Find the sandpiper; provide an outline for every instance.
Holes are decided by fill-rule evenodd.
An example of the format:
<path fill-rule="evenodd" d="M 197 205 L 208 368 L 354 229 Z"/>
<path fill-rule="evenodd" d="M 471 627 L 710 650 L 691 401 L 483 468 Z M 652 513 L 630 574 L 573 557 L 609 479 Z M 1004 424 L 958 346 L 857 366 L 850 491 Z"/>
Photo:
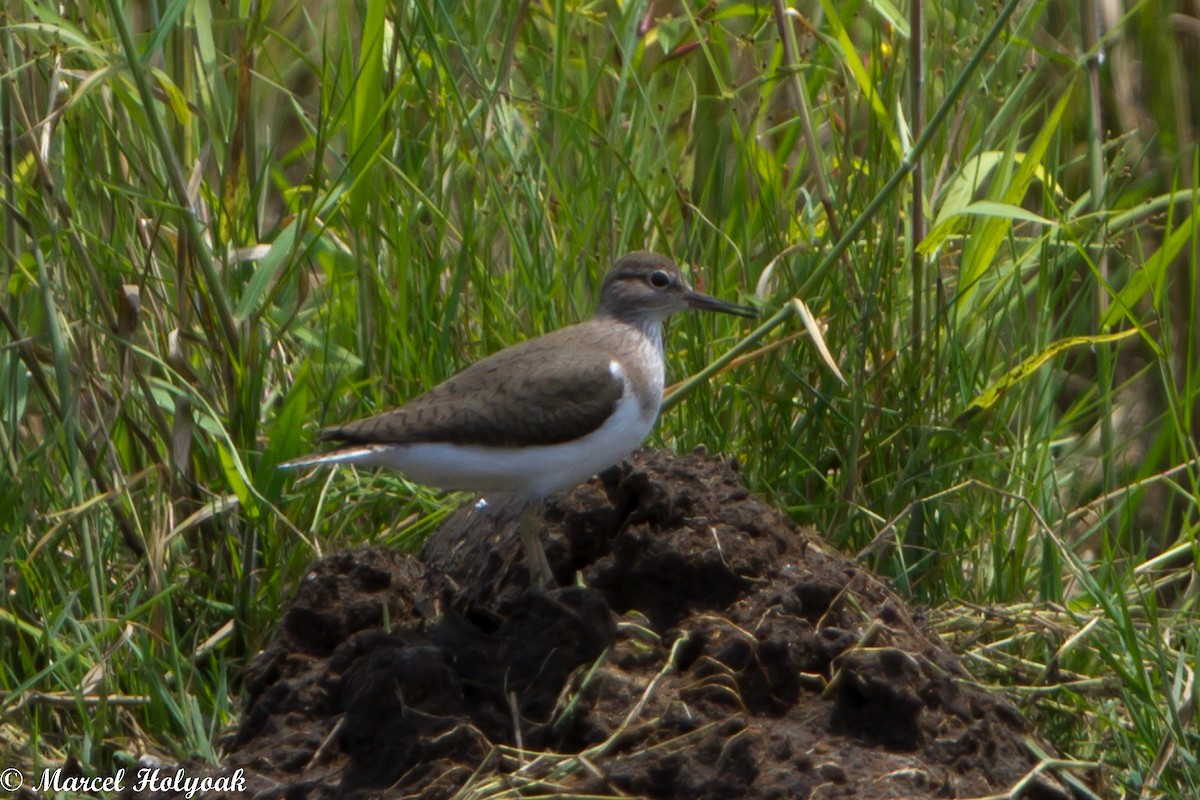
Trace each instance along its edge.
<path fill-rule="evenodd" d="M 521 510 L 519 528 L 533 585 L 546 587 L 554 578 L 537 536 L 536 509 L 552 493 L 575 486 L 626 457 L 644 441 L 659 414 L 664 385 L 663 322 L 674 313 L 691 308 L 754 318 L 753 309 L 710 297 L 689 287 L 670 258 L 648 252 L 633 252 L 616 261 L 603 279 L 598 313 L 592 319 L 509 347 L 481 360 L 397 409 L 322 431 L 321 440 L 338 443 L 333 449 L 283 463 L 288 468 L 335 464 L 393 468 L 420 483 L 446 490 L 470 490 L 488 497 L 510 496 Z"/>

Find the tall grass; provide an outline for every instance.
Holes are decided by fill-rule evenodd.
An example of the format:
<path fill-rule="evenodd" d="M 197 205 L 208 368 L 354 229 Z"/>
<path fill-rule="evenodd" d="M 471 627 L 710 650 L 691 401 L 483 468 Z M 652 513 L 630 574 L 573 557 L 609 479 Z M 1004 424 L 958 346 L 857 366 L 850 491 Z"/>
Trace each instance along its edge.
<path fill-rule="evenodd" d="M 1104 764 L 1099 781 L 1114 791 L 1184 797 L 1199 793 L 1194 722 L 1197 407 L 1196 112 L 1194 10 L 1145 2 L 1110 20 L 1064 2 L 928 3 L 918 18 L 888 3 L 466 4 L 144 2 L 60 5 L 32 0 L 9 10 L 3 60 L 5 212 L 0 318 L 0 550 L 6 590 L 0 602 L 0 761 L 36 767 L 71 755 L 100 772 L 138 747 L 215 759 L 216 738 L 236 717 L 240 668 L 264 641 L 303 568 L 321 553 L 370 539 L 413 548 L 456 502 L 392 476 L 340 471 L 294 480 L 275 466 L 309 448 L 313 428 L 394 406 L 492 350 L 590 314 L 600 274 L 619 253 L 649 247 L 688 262 L 711 293 L 761 302 L 767 323 L 753 333 L 729 319 L 679 319 L 671 332 L 671 374 L 717 373 L 673 398 L 652 443 L 683 451 L 701 443 L 740 455 L 748 482 L 923 602 L 978 675 L 1028 697 L 1027 710 L 1067 753 Z M 845 383 L 820 356 L 794 298 L 810 309 Z M 926 79 L 909 85 L 917 53 Z"/>

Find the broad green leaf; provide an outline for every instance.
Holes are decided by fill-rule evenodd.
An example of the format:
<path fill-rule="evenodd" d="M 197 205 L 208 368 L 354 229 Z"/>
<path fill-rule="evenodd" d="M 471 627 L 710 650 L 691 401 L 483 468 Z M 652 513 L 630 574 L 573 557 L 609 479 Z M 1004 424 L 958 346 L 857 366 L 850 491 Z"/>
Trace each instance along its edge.
<path fill-rule="evenodd" d="M 963 229 L 968 215 L 989 216 L 1007 216 L 1003 213 L 990 214 L 982 211 L 990 201 L 971 202 L 980 186 L 985 183 L 1006 155 L 1003 151 L 986 151 L 968 160 L 950 182 L 944 193 L 931 230 L 918 247 L 919 252 L 928 255 L 935 252 L 953 235 Z M 1061 190 L 1042 166 L 1037 165 L 1035 176 L 1044 185 L 1051 186 L 1056 195 L 1061 195 Z M 1015 153 L 1012 160 L 1019 163 L 1024 159 L 1024 153 Z M 1038 221 L 1044 219 L 1039 217 L 1028 221 Z M 1025 217 L 1011 217 L 1015 219 L 1029 219 Z"/>
<path fill-rule="evenodd" d="M 53 13 L 49 4 L 39 6 L 38 15 L 43 21 L 6 25 L 6 30 L 12 33 L 26 31 L 44 34 L 50 38 L 66 43 L 72 47 L 79 48 L 95 59 L 107 60 L 110 54 L 102 48 L 97 47 L 94 41 L 86 36 L 73 24 Z"/>
<path fill-rule="evenodd" d="M 207 74 L 216 74 L 218 70 L 218 53 L 213 28 L 212 8 L 210 2 L 192 2 L 191 6 L 197 46 L 201 62 Z"/>
<path fill-rule="evenodd" d="M 359 53 L 357 77 L 353 86 L 352 116 L 349 127 L 348 150 L 350 157 L 348 173 L 351 184 L 349 203 L 350 214 L 356 225 L 363 226 L 366 204 L 375 196 L 374 181 L 370 179 L 370 167 L 374 163 L 383 137 L 380 122 L 386 105 L 382 82 L 385 34 L 386 0 L 368 0 L 363 21 L 361 47 Z"/>
<path fill-rule="evenodd" d="M 943 196 L 942 202 L 935 218 L 934 225 L 938 225 L 949 217 L 957 214 L 968 205 L 980 185 L 987 181 L 994 169 L 1006 157 L 1003 151 L 986 151 L 969 159 L 965 162 L 947 188 Z"/>
<path fill-rule="evenodd" d="M 186 98 L 179 88 L 167 73 L 160 69 L 151 68 L 149 72 L 166 95 L 168 103 L 174 114 L 176 120 L 180 126 L 186 129 L 191 126 L 191 112 Z M 147 113 L 157 113 L 152 109 L 147 109 Z"/>
<path fill-rule="evenodd" d="M 276 238 L 263 258 L 259 260 L 234 312 L 237 321 L 243 321 L 254 312 L 274 281 L 278 271 L 292 252 L 296 243 L 297 223 L 294 218 Z"/>
<path fill-rule="evenodd" d="M 252 491 L 244 466 L 240 459 L 236 458 L 225 441 L 217 441 L 215 447 L 222 471 L 229 486 L 238 499 L 249 518 L 254 519 L 260 514 L 256 500 L 256 492 Z"/>
<path fill-rule="evenodd" d="M 1160 248 L 1146 260 L 1142 266 L 1134 271 L 1126 285 L 1114 296 L 1101 321 L 1101 328 L 1108 328 L 1122 317 L 1136 324 L 1141 324 L 1134 312 L 1134 308 L 1147 291 L 1152 291 L 1154 306 L 1158 308 L 1168 268 L 1187 244 L 1194 241 L 1200 224 L 1200 219 L 1194 211 L 1185 221 L 1170 234 Z"/>
<path fill-rule="evenodd" d="M 980 280 L 992 266 L 998 252 L 1010 232 L 1013 219 L 1007 216 L 987 216 L 973 231 L 964 252 L 959 276 L 958 303 L 963 312 L 957 317 L 961 325 L 973 318 L 973 303 Z M 1000 194 L 1000 202 L 1014 206 L 1020 203 L 1037 175 L 1042 161 L 1057 131 L 1073 92 L 1068 88 L 1050 113 L 1029 148 L 1023 155 L 1011 180 Z"/>
<path fill-rule="evenodd" d="M 743 18 L 757 19 L 763 12 L 762 7 L 756 4 L 750 3 L 733 3 L 719 9 L 713 16 L 713 20 L 723 20 Z"/>
<path fill-rule="evenodd" d="M 942 220 L 918 246 L 918 251 L 927 255 L 935 251 L 959 226 L 963 218 L 971 216 L 1000 218 L 1012 221 L 1022 221 L 1054 226 L 1056 222 L 1016 205 L 994 201 L 979 201 L 970 204 L 954 214 Z"/>
<path fill-rule="evenodd" d="M 1136 334 L 1137 330 L 1132 329 L 1111 334 L 1071 337 L 1054 342 L 1039 352 L 1023 360 L 968 404 L 967 411 L 973 411 L 991 408 L 1002 396 L 1031 375 L 1040 367 L 1060 353 L 1075 347 L 1105 344 L 1124 339 Z"/>
<path fill-rule="evenodd" d="M 264 496 L 273 502 L 278 500 L 285 478 L 283 471 L 278 469 L 279 462 L 300 452 L 306 421 L 311 417 L 310 362 L 306 362 L 297 373 L 294 381 L 284 396 L 278 413 L 266 429 L 266 443 L 254 477 Z"/>
<path fill-rule="evenodd" d="M 1032 222 L 1047 225 L 1056 225 L 1055 221 L 1042 216 L 1016 205 L 1002 202 L 983 200 L 969 205 L 959 213 L 963 215 L 1004 218 L 1011 220 Z"/>
<path fill-rule="evenodd" d="M 842 55 L 842 61 L 850 71 L 861 90 L 868 100 L 881 128 L 898 155 L 903 156 L 900 143 L 893 123 L 875 87 L 872 83 L 863 62 L 838 15 L 838 7 L 830 0 L 821 0 L 821 4 L 825 11 Z"/>

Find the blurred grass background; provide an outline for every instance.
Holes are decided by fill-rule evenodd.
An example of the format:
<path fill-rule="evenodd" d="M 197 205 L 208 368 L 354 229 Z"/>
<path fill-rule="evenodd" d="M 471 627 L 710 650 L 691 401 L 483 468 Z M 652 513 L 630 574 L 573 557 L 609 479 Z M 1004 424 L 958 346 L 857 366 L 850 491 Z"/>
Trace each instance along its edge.
<path fill-rule="evenodd" d="M 491 351 L 590 315 L 601 274 L 624 251 L 654 248 L 692 266 L 694 280 L 721 297 L 761 302 L 766 324 L 752 335 L 734 319 L 679 319 L 671 326 L 670 374 L 682 380 L 737 347 L 741 357 L 665 413 L 651 443 L 684 452 L 699 443 L 740 456 L 748 482 L 922 604 L 980 681 L 1004 685 L 1067 755 L 1092 763 L 1101 796 L 1200 796 L 1195 720 L 1197 436 L 1200 408 L 1196 216 L 1200 9 L 1192 2 L 748 2 L 434 3 L 154 0 L 7 3 L 0 98 L 4 192 L 0 351 L 0 762 L 34 769 L 72 757 L 99 775 L 144 752 L 218 759 L 217 738 L 236 720 L 240 670 L 270 634 L 291 588 L 319 554 L 368 540 L 413 548 L 461 498 L 438 496 L 397 476 L 337 470 L 297 481 L 275 465 L 310 448 L 315 428 L 392 407 Z M 810 309 L 847 384 L 821 363 L 793 299 Z"/>

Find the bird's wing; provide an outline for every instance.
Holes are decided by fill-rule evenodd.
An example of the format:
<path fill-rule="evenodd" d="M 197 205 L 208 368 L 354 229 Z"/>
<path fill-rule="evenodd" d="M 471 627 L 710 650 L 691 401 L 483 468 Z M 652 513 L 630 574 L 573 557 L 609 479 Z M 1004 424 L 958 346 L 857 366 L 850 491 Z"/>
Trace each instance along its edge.
<path fill-rule="evenodd" d="M 593 350 L 564 352 L 553 346 L 553 334 L 508 348 L 477 363 L 401 407 L 382 414 L 323 431 L 322 439 L 347 444 L 406 444 L 427 442 L 511 446 L 554 444 L 576 439 L 596 430 L 612 414 L 625 389 L 620 370 L 614 371 L 610 358 Z"/>

